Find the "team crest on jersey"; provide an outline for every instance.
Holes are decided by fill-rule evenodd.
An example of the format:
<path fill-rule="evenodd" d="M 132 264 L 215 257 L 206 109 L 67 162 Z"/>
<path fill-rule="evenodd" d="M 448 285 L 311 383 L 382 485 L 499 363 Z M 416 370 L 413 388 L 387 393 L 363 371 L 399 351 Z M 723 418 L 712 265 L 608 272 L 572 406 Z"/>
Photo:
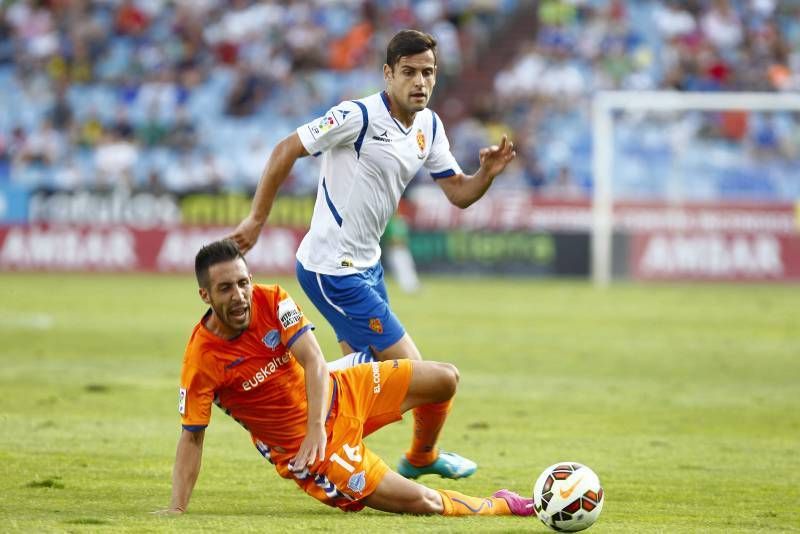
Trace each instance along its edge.
<path fill-rule="evenodd" d="M 272 329 L 262 338 L 262 342 L 270 349 L 275 349 L 280 342 L 280 335 L 277 329 Z"/>
<path fill-rule="evenodd" d="M 378 334 L 382 334 L 383 332 L 383 327 L 382 323 L 379 318 L 371 318 L 369 321 L 369 328 Z"/>
<path fill-rule="evenodd" d="M 417 144 L 419 148 L 420 152 L 419 158 L 420 156 L 421 158 L 424 154 L 426 146 L 426 140 L 422 128 L 417 130 L 416 138 Z"/>
<path fill-rule="evenodd" d="M 361 493 L 364 489 L 366 484 L 366 480 L 365 471 L 360 471 L 352 475 L 348 481 L 347 486 L 350 490 L 356 493 Z"/>

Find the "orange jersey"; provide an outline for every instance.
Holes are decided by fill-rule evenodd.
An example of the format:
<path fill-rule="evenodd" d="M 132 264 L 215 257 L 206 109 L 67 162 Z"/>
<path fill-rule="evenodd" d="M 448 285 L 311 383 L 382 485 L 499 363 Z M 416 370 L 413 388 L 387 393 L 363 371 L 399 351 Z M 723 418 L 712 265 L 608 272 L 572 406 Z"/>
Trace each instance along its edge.
<path fill-rule="evenodd" d="M 313 326 L 285 291 L 277 285 L 265 285 L 256 284 L 253 288 L 250 325 L 242 334 L 228 341 L 212 334 L 204 325 L 210 310 L 194 328 L 186 349 L 181 376 L 179 408 L 184 428 L 193 431 L 205 428 L 210 421 L 212 403 L 216 404 L 244 426 L 254 438 L 272 446 L 290 450 L 297 449 L 306 433 L 307 407 L 304 370 L 289 350 L 293 342 Z"/>

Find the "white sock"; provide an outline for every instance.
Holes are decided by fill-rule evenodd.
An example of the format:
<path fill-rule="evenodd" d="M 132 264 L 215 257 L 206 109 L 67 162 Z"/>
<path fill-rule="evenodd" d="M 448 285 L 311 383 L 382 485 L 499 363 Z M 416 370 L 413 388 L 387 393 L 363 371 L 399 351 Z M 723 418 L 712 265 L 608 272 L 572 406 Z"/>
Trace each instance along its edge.
<path fill-rule="evenodd" d="M 327 363 L 328 371 L 336 371 L 345 369 L 364 363 L 370 363 L 376 361 L 374 357 L 370 353 L 360 352 L 353 352 L 333 361 Z"/>

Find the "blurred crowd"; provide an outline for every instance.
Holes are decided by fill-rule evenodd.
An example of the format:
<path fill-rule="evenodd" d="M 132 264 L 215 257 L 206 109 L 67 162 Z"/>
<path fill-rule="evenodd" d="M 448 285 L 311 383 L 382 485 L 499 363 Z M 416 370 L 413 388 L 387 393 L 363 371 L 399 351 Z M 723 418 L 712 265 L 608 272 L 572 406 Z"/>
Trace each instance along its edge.
<path fill-rule="evenodd" d="M 524 168 L 521 172 L 522 181 L 543 192 L 563 196 L 585 195 L 591 191 L 591 96 L 598 90 L 742 91 L 800 92 L 800 2 L 779 2 L 775 0 L 604 1 L 576 0 L 544 0 L 538 3 L 539 32 L 519 46 L 516 57 L 497 74 L 494 81 L 496 100 L 487 113 L 516 132 Z M 617 194 L 633 197 L 676 197 L 707 200 L 721 198 L 797 199 L 800 195 L 800 183 L 795 170 L 800 162 L 800 111 L 773 113 L 721 112 L 622 114 L 616 119 L 614 186 Z"/>
<path fill-rule="evenodd" d="M 769 0 L 622 1 L 616 0 L 292 0 L 28 0 L 2 3 L 0 13 L 0 183 L 60 190 L 123 188 L 173 192 L 253 190 L 273 143 L 342 99 L 359 97 L 381 89 L 385 44 L 396 30 L 412 26 L 434 34 L 439 42 L 439 97 L 458 86 L 461 74 L 476 70 L 493 79 L 493 94 L 474 99 L 447 127 L 453 149 L 466 171 L 476 169 L 478 149 L 510 131 L 518 147 L 518 160 L 498 185 L 561 197 L 583 197 L 591 192 L 590 96 L 604 89 L 670 89 L 686 91 L 800 91 L 800 3 Z M 798 198 L 800 189 L 787 173 L 800 157 L 800 114 L 706 113 L 621 117 L 615 147 L 621 154 L 618 191 L 631 196 L 662 195 L 692 172 L 706 173 L 687 194 L 702 197 L 742 191 L 768 198 Z M 286 189 L 300 193 L 315 190 L 317 176 L 312 157 L 297 165 Z M 515 53 L 498 64 L 481 64 L 485 51 L 503 37 L 515 39 Z M 502 35 L 506 26 L 522 10 L 535 10 L 534 24 L 520 35 Z M 675 165 L 675 154 L 688 147 L 690 153 Z"/>
<path fill-rule="evenodd" d="M 514 7 L 516 1 L 346 0 L 287 1 L 219 0 L 29 0 L 0 4 L 0 159 L 0 180 L 28 186 L 58 189 L 127 187 L 180 192 L 254 188 L 272 145 L 299 124 L 313 118 L 341 99 L 360 96 L 383 87 L 381 70 L 387 41 L 397 30 L 408 27 L 422 28 L 438 36 L 441 57 L 440 76 L 444 84 L 458 75 L 466 61 L 474 61 L 491 32 Z M 294 171 L 295 190 L 313 189 L 317 176 L 304 165 Z"/>

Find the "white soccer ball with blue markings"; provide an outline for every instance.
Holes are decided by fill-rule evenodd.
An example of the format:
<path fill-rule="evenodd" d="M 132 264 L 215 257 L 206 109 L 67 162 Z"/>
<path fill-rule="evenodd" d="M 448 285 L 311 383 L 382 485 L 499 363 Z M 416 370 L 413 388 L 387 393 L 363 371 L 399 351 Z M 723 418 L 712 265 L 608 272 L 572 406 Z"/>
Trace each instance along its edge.
<path fill-rule="evenodd" d="M 588 466 L 575 462 L 559 462 L 545 469 L 536 481 L 533 492 L 534 510 L 541 521 L 553 530 L 561 532 L 571 532 L 583 530 L 591 526 L 600 515 L 604 501 L 604 492 L 597 475 Z"/>

